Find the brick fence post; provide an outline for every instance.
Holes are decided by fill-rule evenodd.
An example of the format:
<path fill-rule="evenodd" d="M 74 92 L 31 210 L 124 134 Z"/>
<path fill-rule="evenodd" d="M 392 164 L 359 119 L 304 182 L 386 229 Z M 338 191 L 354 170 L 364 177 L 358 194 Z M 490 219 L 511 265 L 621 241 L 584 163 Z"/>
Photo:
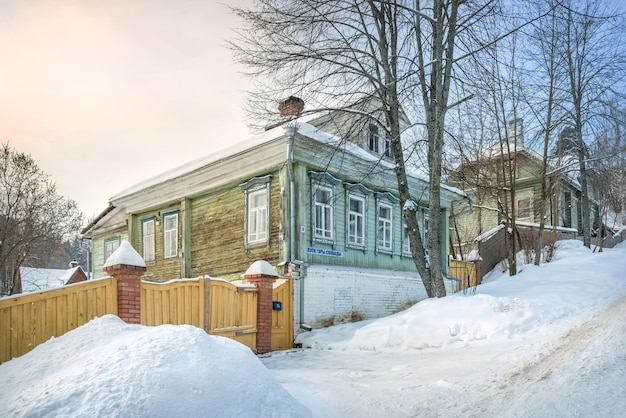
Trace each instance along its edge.
<path fill-rule="evenodd" d="M 258 290 L 257 305 L 257 341 L 256 346 L 257 350 L 257 354 L 263 354 L 271 351 L 272 314 L 273 308 L 273 285 L 278 276 L 275 270 L 270 264 L 262 260 L 254 262 L 249 268 L 244 275 L 245 281 L 256 286 Z"/>
<path fill-rule="evenodd" d="M 141 278 L 146 270 L 145 262 L 141 256 L 136 252 L 128 241 L 122 241 L 119 248 L 111 254 L 103 266 L 103 270 L 110 276 L 117 280 L 117 290 L 118 316 L 127 323 L 132 324 L 141 324 Z"/>

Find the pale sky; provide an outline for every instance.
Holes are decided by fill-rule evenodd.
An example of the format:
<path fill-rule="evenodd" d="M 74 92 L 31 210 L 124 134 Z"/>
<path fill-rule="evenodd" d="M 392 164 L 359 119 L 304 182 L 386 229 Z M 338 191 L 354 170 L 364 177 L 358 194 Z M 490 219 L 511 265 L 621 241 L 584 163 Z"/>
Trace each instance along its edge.
<path fill-rule="evenodd" d="M 219 0 L 0 0 L 0 142 L 31 155 L 40 167 L 56 182 L 59 193 L 77 201 L 86 218 L 93 217 L 107 207 L 109 198 L 124 189 L 161 172 L 245 139 L 250 135 L 243 110 L 250 86 L 224 45 L 238 19 Z"/>

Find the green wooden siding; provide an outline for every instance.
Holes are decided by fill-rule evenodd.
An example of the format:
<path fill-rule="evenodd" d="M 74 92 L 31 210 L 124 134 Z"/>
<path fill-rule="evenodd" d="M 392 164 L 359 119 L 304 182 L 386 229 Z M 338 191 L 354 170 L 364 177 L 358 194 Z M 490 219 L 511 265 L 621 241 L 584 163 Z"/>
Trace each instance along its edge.
<path fill-rule="evenodd" d="M 146 262 L 147 270 L 142 279 L 153 281 L 162 282 L 181 277 L 182 273 L 181 253 L 183 241 L 182 240 L 182 216 L 180 203 L 176 203 L 131 215 L 131 232 L 132 236 L 131 243 L 140 255 L 143 253 L 142 220 L 154 217 L 156 221 L 155 230 L 155 260 Z M 178 213 L 178 257 L 164 259 L 164 228 L 163 215 L 174 212 Z"/>
<path fill-rule="evenodd" d="M 245 209 L 244 204 L 244 192 L 238 185 L 193 199 L 191 221 L 193 228 L 191 240 L 191 270 L 192 276 L 207 275 L 229 279 L 238 279 L 255 260 L 265 260 L 274 265 L 279 263 L 281 243 L 279 239 L 281 206 L 282 202 L 281 197 L 280 176 L 278 172 L 274 172 L 270 185 L 270 201 L 269 242 L 245 249 L 244 242 Z"/>
<path fill-rule="evenodd" d="M 312 181 L 309 177 L 309 171 L 318 171 L 303 164 L 297 164 L 296 171 L 298 188 L 301 192 L 298 197 L 297 208 L 298 259 L 314 264 L 320 264 L 396 270 L 405 271 L 416 271 L 412 258 L 402 254 L 402 231 L 403 223 L 400 203 L 392 204 L 393 210 L 392 226 L 393 230 L 393 250 L 391 254 L 377 250 L 377 232 L 378 216 L 377 209 L 378 201 L 374 193 L 370 193 L 366 198 L 366 249 L 353 248 L 347 244 L 347 234 L 346 199 L 347 195 L 341 175 L 336 173 L 329 173 L 342 182 L 334 186 L 334 218 L 335 236 L 334 243 L 329 243 L 313 239 L 312 225 L 313 221 L 312 208 Z M 340 251 L 343 257 L 335 257 L 308 253 L 307 248 Z M 383 193 L 388 191 L 397 196 L 394 190 L 388 190 L 376 187 L 375 183 L 360 182 L 373 192 Z M 442 231 L 443 255 L 447 253 L 448 232 L 446 226 Z M 419 212 L 420 224 L 423 227 L 423 214 Z M 441 218 L 447 227 L 445 210 Z M 383 201 L 390 205 L 388 200 Z M 346 181 L 350 183 L 357 183 L 352 181 Z M 422 201 L 421 205 L 426 206 Z"/>

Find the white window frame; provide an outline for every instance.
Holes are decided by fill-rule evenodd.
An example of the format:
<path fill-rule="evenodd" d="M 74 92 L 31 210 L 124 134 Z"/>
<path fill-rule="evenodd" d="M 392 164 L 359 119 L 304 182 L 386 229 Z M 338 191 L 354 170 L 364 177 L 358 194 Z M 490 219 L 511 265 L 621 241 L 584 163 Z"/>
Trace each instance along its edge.
<path fill-rule="evenodd" d="M 270 225 L 271 219 L 271 198 L 270 187 L 273 175 L 266 175 L 252 178 L 240 185 L 244 192 L 244 248 L 246 252 L 249 248 L 264 245 L 269 245 L 271 234 L 271 229 Z M 259 206 L 251 207 L 254 197 L 265 194 L 265 207 Z"/>
<path fill-rule="evenodd" d="M 531 218 L 532 214 L 532 202 L 530 197 L 527 198 L 517 199 L 517 215 L 518 219 L 527 219 Z M 527 202 L 526 206 L 523 211 L 528 212 L 523 215 L 522 216 L 521 204 Z"/>
<path fill-rule="evenodd" d="M 376 245 L 378 251 L 389 253 L 393 252 L 393 205 L 385 202 L 379 201 L 377 205 L 377 236 Z M 389 217 L 383 217 L 381 209 L 385 209 L 389 211 Z"/>
<path fill-rule="evenodd" d="M 268 241 L 269 233 L 269 187 L 265 186 L 262 187 L 246 191 L 246 243 L 249 245 L 263 244 Z M 265 196 L 265 205 L 252 206 L 255 198 L 259 196 Z"/>
<path fill-rule="evenodd" d="M 368 125 L 368 129 L 367 131 L 368 135 L 367 139 L 368 141 L 367 146 L 368 144 L 368 150 L 373 153 L 380 154 L 380 127 L 376 124 L 371 121 Z"/>
<path fill-rule="evenodd" d="M 427 267 L 429 264 L 429 259 L 428 236 L 428 231 L 429 213 L 429 209 L 425 207 L 421 209 L 422 211 L 423 222 L 422 227 L 422 243 L 424 250 L 426 261 Z"/>
<path fill-rule="evenodd" d="M 111 237 L 104 240 L 104 246 L 103 250 L 104 254 L 104 262 L 108 261 L 107 260 L 110 256 L 120 245 L 120 237 L 118 236 L 116 237 Z"/>
<path fill-rule="evenodd" d="M 349 192 L 347 195 L 346 209 L 347 215 L 347 226 L 346 230 L 348 246 L 359 248 L 366 248 L 366 197 L 358 195 Z M 360 212 L 352 210 L 352 201 L 360 202 L 361 208 Z M 360 232 L 359 229 L 359 220 L 360 222 Z"/>
<path fill-rule="evenodd" d="M 429 213 L 429 209 L 425 207 L 421 208 L 423 219 L 423 229 L 422 227 L 423 233 L 422 232 L 424 247 L 427 248 L 428 233 Z"/>
<path fill-rule="evenodd" d="M 385 128 L 376 120 L 369 120 L 366 124 L 364 131 L 364 148 L 373 154 L 387 158 L 392 158 L 391 141 L 389 135 L 389 131 Z"/>
<path fill-rule="evenodd" d="M 163 258 L 166 259 L 174 258 L 178 256 L 178 212 L 170 212 L 163 215 Z M 176 226 L 174 227 L 169 227 L 170 220 L 173 221 L 170 223 Z"/>
<path fill-rule="evenodd" d="M 334 200 L 334 187 L 328 185 L 317 181 L 312 182 L 313 212 L 313 234 L 315 239 L 325 241 L 334 241 L 335 237 L 334 228 L 334 219 L 335 215 Z M 328 193 L 328 199 L 324 202 L 318 199 L 318 191 L 320 191 Z"/>
<path fill-rule="evenodd" d="M 156 234 L 156 221 L 155 217 L 153 217 L 142 220 L 142 249 L 143 257 L 144 261 L 155 261 L 156 257 L 156 244 L 155 240 Z"/>
<path fill-rule="evenodd" d="M 402 254 L 405 256 L 411 256 L 410 242 L 410 238 L 408 232 L 408 227 L 405 220 L 404 221 L 404 217 L 402 217 L 403 222 L 402 223 L 403 227 Z"/>
<path fill-rule="evenodd" d="M 391 141 L 388 134 L 386 134 L 386 136 L 384 139 L 383 143 L 384 145 L 383 156 L 388 157 L 392 157 L 391 142 Z"/>
<path fill-rule="evenodd" d="M 428 263 L 428 246 L 427 242 L 428 236 L 428 229 L 429 209 L 424 207 L 420 207 L 419 211 L 416 215 L 420 229 L 420 235 L 422 239 L 422 243 L 425 253 L 427 265 Z M 403 227 L 402 232 L 403 236 L 402 247 L 402 256 L 412 256 L 410 248 L 410 239 L 408 233 L 408 228 L 406 222 L 402 216 L 402 225 Z"/>

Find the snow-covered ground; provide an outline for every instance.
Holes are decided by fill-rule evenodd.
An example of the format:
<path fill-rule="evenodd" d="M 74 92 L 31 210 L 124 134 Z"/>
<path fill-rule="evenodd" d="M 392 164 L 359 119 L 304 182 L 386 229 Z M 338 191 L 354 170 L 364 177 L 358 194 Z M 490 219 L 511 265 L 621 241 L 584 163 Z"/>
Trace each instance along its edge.
<path fill-rule="evenodd" d="M 275 353 L 263 359 L 264 363 L 289 392 L 312 411 L 314 417 L 410 417 L 414 416 L 539 417 L 626 417 L 626 245 L 594 255 L 578 241 L 560 241 L 554 262 L 538 267 L 526 264 L 521 273 L 513 277 L 492 272 L 489 283 L 479 286 L 476 295 L 456 295 L 437 300 L 426 300 L 405 311 L 383 319 L 343 325 L 299 335 L 298 342 L 311 349 Z"/>
<path fill-rule="evenodd" d="M 63 336 L 47 342 L 26 355 L 0 365 L 0 415 L 12 417 L 65 416 L 141 416 L 292 417 L 312 415 L 316 417 L 501 416 L 521 417 L 624 416 L 626 401 L 626 244 L 596 255 L 575 241 L 560 242 L 554 262 L 537 267 L 527 265 L 515 278 L 494 273 L 475 295 L 456 295 L 437 300 L 428 300 L 390 317 L 318 330 L 300 335 L 298 340 L 305 348 L 273 353 L 259 359 L 243 346 L 226 339 L 210 336 L 191 326 L 146 327 L 124 324 L 114 316 L 101 317 Z"/>

